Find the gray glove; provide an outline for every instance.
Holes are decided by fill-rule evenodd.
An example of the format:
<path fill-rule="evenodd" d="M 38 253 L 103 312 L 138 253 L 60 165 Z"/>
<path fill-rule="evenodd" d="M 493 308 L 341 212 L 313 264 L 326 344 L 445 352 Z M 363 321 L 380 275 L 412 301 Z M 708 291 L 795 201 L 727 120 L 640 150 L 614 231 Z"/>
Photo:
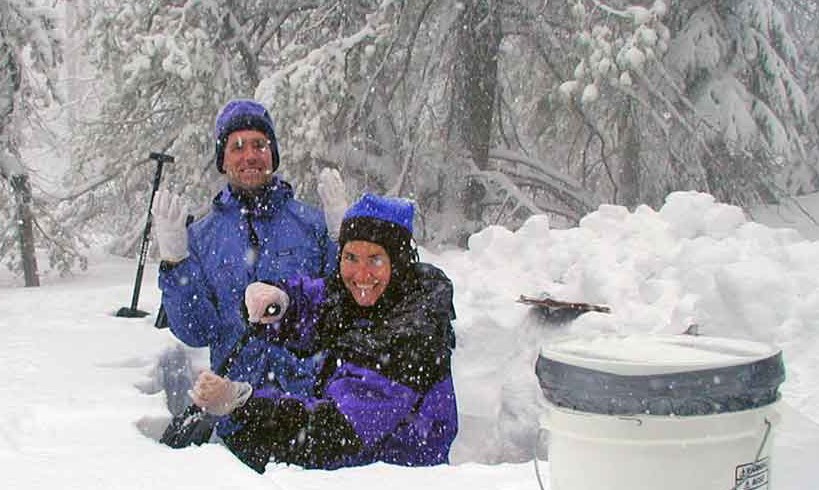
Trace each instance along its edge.
<path fill-rule="evenodd" d="M 323 208 L 330 238 L 337 242 L 339 234 L 341 223 L 348 206 L 345 187 L 338 169 L 323 168 L 319 175 L 317 190 L 322 203 Z"/>
<path fill-rule="evenodd" d="M 247 286 L 245 293 L 245 304 L 247 308 L 249 322 L 254 323 L 270 324 L 279 321 L 285 314 L 289 305 L 289 297 L 286 292 L 275 286 L 260 282 L 254 282 Z"/>
<path fill-rule="evenodd" d="M 219 416 L 227 415 L 237 408 L 243 405 L 250 397 L 252 393 L 252 386 L 246 382 L 235 382 L 217 375 L 209 371 L 203 371 L 198 377 L 190 394 L 195 404 L 209 413 Z"/>
<path fill-rule="evenodd" d="M 166 190 L 161 190 L 156 193 L 153 205 L 153 221 L 155 233 L 161 259 L 170 262 L 179 262 L 183 260 L 189 255 L 186 222 L 188 211 L 181 197 Z"/>

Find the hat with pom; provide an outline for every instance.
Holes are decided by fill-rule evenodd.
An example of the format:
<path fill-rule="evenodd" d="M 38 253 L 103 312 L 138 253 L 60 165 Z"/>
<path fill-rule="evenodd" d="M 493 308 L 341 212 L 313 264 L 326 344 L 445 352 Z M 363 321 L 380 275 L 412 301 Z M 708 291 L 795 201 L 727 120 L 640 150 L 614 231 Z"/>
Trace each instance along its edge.
<path fill-rule="evenodd" d="M 366 193 L 348 209 L 343 218 L 338 239 L 339 247 L 343 248 L 348 241 L 361 240 L 378 244 L 384 247 L 393 262 L 403 262 L 408 263 L 414 259 L 415 251 L 412 243 L 414 204 L 407 199 L 387 197 Z"/>
<path fill-rule="evenodd" d="M 252 129 L 265 133 L 270 141 L 273 165 L 273 171 L 277 170 L 279 163 L 279 157 L 278 146 L 273 121 L 268 111 L 258 102 L 248 99 L 235 99 L 228 102 L 220 111 L 216 118 L 214 134 L 216 141 L 216 167 L 220 173 L 225 173 L 223 166 L 224 152 L 227 140 L 231 133 L 239 130 Z"/>

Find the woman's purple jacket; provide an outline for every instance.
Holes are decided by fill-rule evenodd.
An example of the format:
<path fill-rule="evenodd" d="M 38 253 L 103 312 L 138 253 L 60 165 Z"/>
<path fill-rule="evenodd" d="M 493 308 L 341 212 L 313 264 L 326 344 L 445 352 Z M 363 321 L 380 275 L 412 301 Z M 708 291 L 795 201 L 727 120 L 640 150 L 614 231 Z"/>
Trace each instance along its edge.
<path fill-rule="evenodd" d="M 447 463 L 449 450 L 458 429 L 457 409 L 449 359 L 455 342 L 451 321 L 455 318 L 451 282 L 442 271 L 428 264 L 414 263 L 399 280 L 394 279 L 379 306 L 366 309 L 356 307 L 337 277 L 328 281 L 297 276 L 282 285 L 290 297 L 290 306 L 276 333 L 286 338 L 291 349 L 312 362 L 319 358 L 314 396 L 283 393 L 277 384 L 257 389 L 250 401 L 232 416 L 244 427 L 225 441 L 238 457 L 261 473 L 269 458 L 310 468 L 333 468 L 362 465 L 378 461 L 407 466 L 426 466 Z"/>

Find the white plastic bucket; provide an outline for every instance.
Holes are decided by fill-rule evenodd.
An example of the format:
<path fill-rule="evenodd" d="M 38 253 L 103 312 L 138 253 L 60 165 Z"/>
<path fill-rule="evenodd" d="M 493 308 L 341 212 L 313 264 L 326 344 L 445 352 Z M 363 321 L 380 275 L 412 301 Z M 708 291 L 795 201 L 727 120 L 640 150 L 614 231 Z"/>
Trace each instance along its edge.
<path fill-rule="evenodd" d="M 541 423 L 549 432 L 550 490 L 769 490 L 771 481 L 771 451 L 774 425 L 779 421 L 775 401 L 747 409 L 702 415 L 679 416 L 674 414 L 655 415 L 642 413 L 620 414 L 593 413 L 564 406 L 575 396 L 581 406 L 588 395 L 580 392 L 561 396 L 557 402 L 547 399 L 547 411 Z M 733 341 L 729 339 L 706 339 L 650 336 L 646 338 L 619 337 L 591 340 L 576 340 L 543 348 L 539 363 L 562 362 L 560 369 L 581 369 L 587 374 L 603 373 L 605 383 L 625 379 L 631 389 L 642 381 L 650 384 L 664 376 L 686 376 L 689 369 L 694 372 L 693 379 L 736 365 L 752 365 L 778 354 L 775 348 L 761 344 Z M 590 390 L 610 389 L 595 378 Z M 770 381 L 778 386 L 782 379 Z"/>

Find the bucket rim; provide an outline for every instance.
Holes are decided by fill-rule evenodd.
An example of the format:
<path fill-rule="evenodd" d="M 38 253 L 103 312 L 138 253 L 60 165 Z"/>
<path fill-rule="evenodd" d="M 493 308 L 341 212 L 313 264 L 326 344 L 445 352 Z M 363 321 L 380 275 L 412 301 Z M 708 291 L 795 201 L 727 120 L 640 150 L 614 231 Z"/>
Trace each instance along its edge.
<path fill-rule="evenodd" d="M 782 353 L 782 349 L 774 345 L 752 340 L 720 337 L 656 334 L 602 334 L 593 336 L 570 336 L 540 347 L 540 356 L 561 363 L 624 376 L 670 374 L 721 368 L 753 363 Z"/>

